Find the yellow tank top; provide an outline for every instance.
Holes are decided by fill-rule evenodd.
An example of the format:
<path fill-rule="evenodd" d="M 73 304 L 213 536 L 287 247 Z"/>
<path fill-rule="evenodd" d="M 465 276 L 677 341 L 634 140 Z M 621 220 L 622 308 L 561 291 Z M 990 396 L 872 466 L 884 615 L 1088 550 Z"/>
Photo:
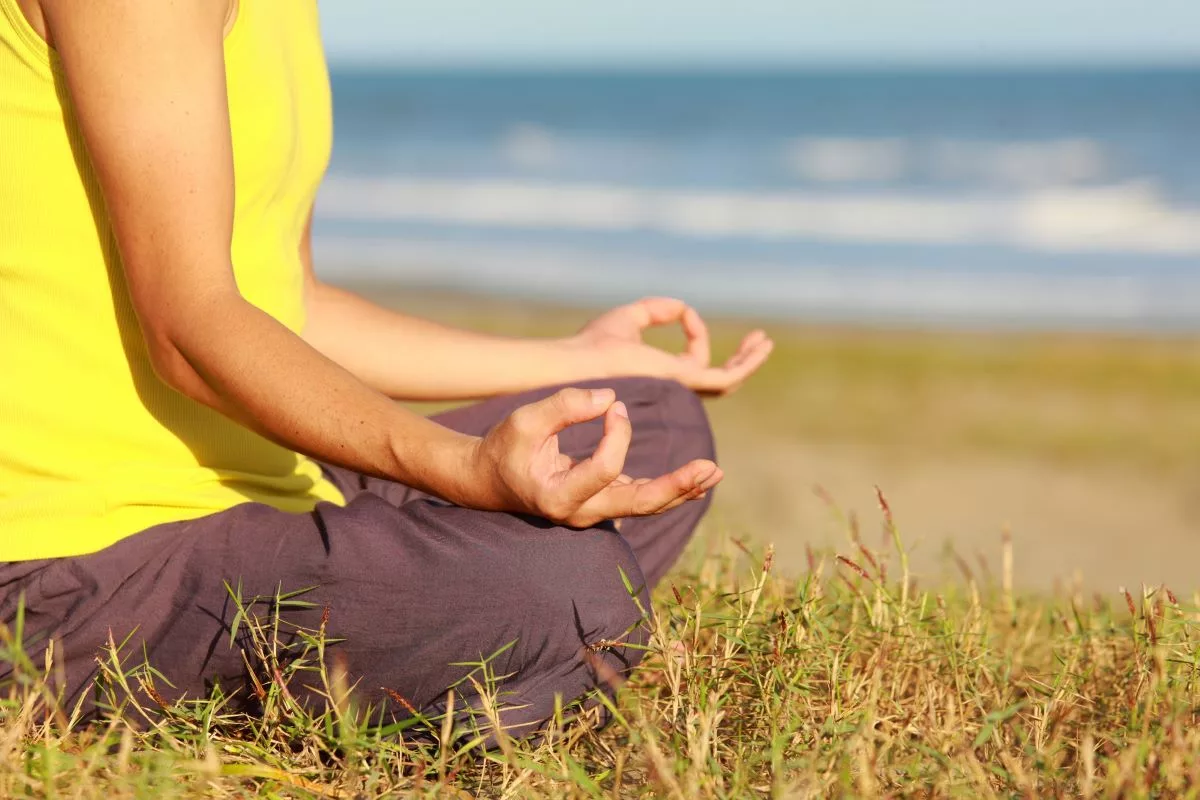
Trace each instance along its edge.
<path fill-rule="evenodd" d="M 91 553 L 155 525 L 200 517 L 247 502 L 263 502 L 292 513 L 310 510 L 319 500 L 344 501 L 316 464 L 259 436 L 167 387 L 154 375 L 127 292 L 113 235 L 62 84 L 58 57 L 29 25 L 15 0 L 0 0 L 0 562 Z M 232 256 L 238 285 L 245 298 L 298 333 L 304 324 L 303 277 L 299 248 L 303 227 L 329 157 L 332 135 L 329 83 L 319 36 L 316 0 L 242 0 L 225 46 L 236 177 L 236 204 Z"/>

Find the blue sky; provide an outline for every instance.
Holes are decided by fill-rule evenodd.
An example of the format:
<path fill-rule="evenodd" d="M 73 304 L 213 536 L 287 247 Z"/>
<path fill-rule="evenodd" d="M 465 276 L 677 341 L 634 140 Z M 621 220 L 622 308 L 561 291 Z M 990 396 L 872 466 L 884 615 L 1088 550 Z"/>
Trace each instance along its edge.
<path fill-rule="evenodd" d="M 327 46 L 333 63 L 382 61 L 425 66 L 485 64 L 528 65 L 611 65 L 895 64 L 900 63 L 1009 64 L 1200 63 L 1200 0 L 327 0 L 321 4 Z"/>

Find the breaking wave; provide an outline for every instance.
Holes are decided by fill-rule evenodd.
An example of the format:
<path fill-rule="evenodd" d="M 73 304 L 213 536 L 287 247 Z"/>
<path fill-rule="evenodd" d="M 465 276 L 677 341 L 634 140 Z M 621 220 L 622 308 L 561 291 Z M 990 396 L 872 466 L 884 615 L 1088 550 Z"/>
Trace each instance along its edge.
<path fill-rule="evenodd" d="M 560 183 L 525 180 L 386 178 L 332 176 L 322 191 L 317 212 L 322 219 L 340 221 L 383 221 L 536 230 L 599 231 L 647 231 L 690 238 L 735 238 L 846 243 L 1000 246 L 1041 253 L 1106 253 L 1155 256 L 1200 255 L 1200 207 L 1171 205 L 1152 182 L 1140 181 L 1096 187 L 1050 187 L 1014 193 L 953 196 L 896 191 L 796 191 L 776 192 L 667 190 L 595 183 Z M 878 170 L 887 170 L 887 157 L 879 156 Z"/>

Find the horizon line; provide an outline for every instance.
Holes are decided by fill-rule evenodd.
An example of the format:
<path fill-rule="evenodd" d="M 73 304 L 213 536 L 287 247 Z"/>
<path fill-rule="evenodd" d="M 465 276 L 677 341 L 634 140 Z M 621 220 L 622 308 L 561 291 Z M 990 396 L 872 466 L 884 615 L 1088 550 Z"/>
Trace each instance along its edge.
<path fill-rule="evenodd" d="M 757 73 L 770 72 L 821 73 L 844 72 L 956 72 L 1001 73 L 1152 71 L 1200 71 L 1200 56 L 1151 59 L 991 59 L 987 60 L 947 59 L 848 59 L 768 60 L 721 59 L 689 60 L 633 59 L 616 60 L 606 59 L 422 59 L 378 57 L 340 57 L 330 54 L 328 61 L 330 69 L 347 71 L 377 69 L 386 69 L 409 72 L 460 72 L 487 71 L 515 73 L 543 72 L 614 73 L 703 73 L 724 72 Z"/>

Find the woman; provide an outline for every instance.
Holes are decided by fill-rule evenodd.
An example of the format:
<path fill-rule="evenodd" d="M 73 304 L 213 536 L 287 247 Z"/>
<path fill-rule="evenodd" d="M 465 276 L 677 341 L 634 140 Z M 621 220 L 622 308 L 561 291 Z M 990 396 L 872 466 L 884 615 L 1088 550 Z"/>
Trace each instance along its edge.
<path fill-rule="evenodd" d="M 610 311 L 565 341 L 514 340 L 473 334 L 388 312 L 313 277 L 309 236 L 312 204 L 330 152 L 330 101 L 313 0 L 52 0 L 0 0 L 0 490 L 0 611 L 11 621 L 23 600 L 28 646 L 41 648 L 51 636 L 69 700 L 83 696 L 110 631 L 171 681 L 158 689 L 171 698 L 201 696 L 213 682 L 236 696 L 245 696 L 244 659 L 228 639 L 236 608 L 228 585 L 245 599 L 308 587 L 312 608 L 291 611 L 290 623 L 316 629 L 324 612 L 340 658 L 365 701 L 385 705 L 398 695 L 422 709 L 436 710 L 471 662 L 495 655 L 507 725 L 517 733 L 533 732 L 552 714 L 556 700 L 583 696 L 602 674 L 637 662 L 640 613 L 621 576 L 644 594 L 679 555 L 719 480 L 707 422 L 693 391 L 726 394 L 764 363 L 772 343 L 756 331 L 725 366 L 710 367 L 706 329 L 696 313 L 676 300 L 650 299 Z M 688 335 L 687 353 L 675 356 L 641 343 L 645 327 L 679 322 Z M 483 400 L 430 421 L 400 408 L 392 399 Z"/>

